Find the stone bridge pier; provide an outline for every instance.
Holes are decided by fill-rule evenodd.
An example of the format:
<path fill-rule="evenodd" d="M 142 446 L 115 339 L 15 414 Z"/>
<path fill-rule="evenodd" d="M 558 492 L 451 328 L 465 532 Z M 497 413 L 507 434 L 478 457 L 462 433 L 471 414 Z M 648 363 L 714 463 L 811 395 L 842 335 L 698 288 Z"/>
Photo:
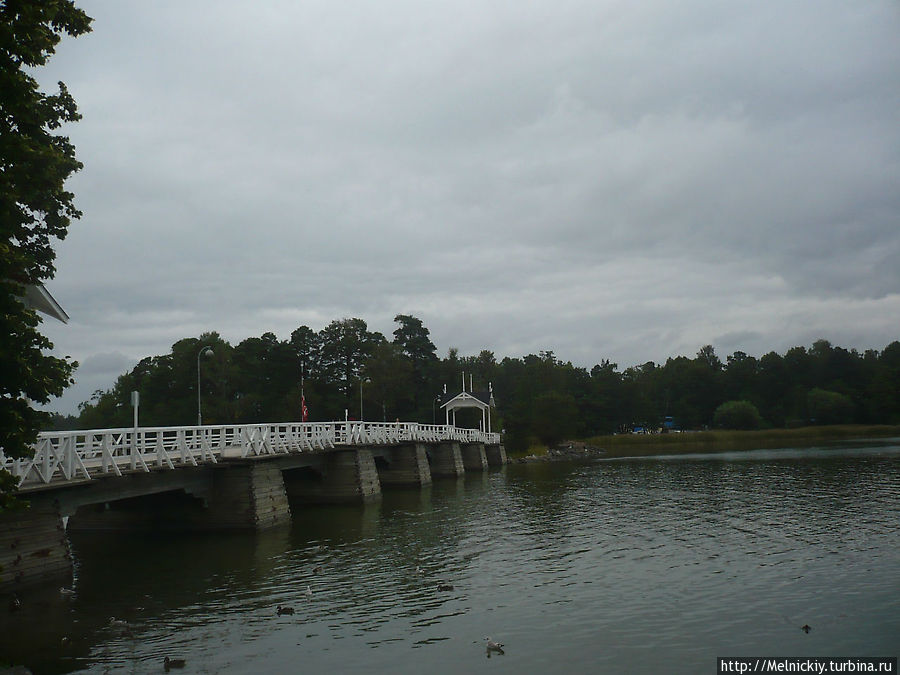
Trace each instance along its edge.
<path fill-rule="evenodd" d="M 52 495 L 36 495 L 28 501 L 29 507 L 0 515 L 0 589 L 10 591 L 31 585 L 47 582 L 57 583 L 62 579 L 71 578 L 73 566 L 71 554 L 59 503 Z"/>
<path fill-rule="evenodd" d="M 67 491 L 59 495 L 64 515 L 70 515 L 68 527 L 73 530 L 130 530 L 141 529 L 164 530 L 260 530 L 290 521 L 291 514 L 280 469 L 272 463 L 250 461 L 224 463 L 211 467 L 196 467 L 174 472 L 128 475 L 114 481 L 98 479 L 95 485 L 83 485 L 80 491 Z"/>
<path fill-rule="evenodd" d="M 390 488 L 397 487 L 424 487 L 432 484 L 432 474 L 428 459 L 428 444 L 416 442 L 393 446 L 379 447 L 373 448 L 378 473 L 378 477 L 382 487 Z"/>
<path fill-rule="evenodd" d="M 433 445 L 430 445 L 428 449 L 428 455 L 432 477 L 437 478 L 456 478 L 464 475 L 465 469 L 462 457 L 460 443 L 458 442 L 445 442 Z"/>
<path fill-rule="evenodd" d="M 206 510 L 207 525 L 202 529 L 265 529 L 291 521 L 291 513 L 281 469 L 272 463 L 255 462 L 247 465 L 228 466 L 212 473 L 213 480 Z"/>
<path fill-rule="evenodd" d="M 284 483 L 289 500 L 307 503 L 334 504 L 365 503 L 379 500 L 381 496 L 381 486 L 372 450 L 367 447 L 353 450 L 341 450 L 307 456 L 299 456 L 295 459 L 282 462 L 284 469 Z"/>
<path fill-rule="evenodd" d="M 497 467 L 505 465 L 509 462 L 504 446 L 500 444 L 488 444 L 484 445 L 487 462 L 490 467 Z"/>
<path fill-rule="evenodd" d="M 224 458 L 217 463 L 168 469 L 98 474 L 93 479 L 51 484 L 20 494 L 28 508 L 0 515 L 0 593 L 6 593 L 72 575 L 72 559 L 65 530 L 162 530 L 262 530 L 290 522 L 293 510 L 309 503 L 363 503 L 380 500 L 382 488 L 427 487 L 434 478 L 457 478 L 468 472 L 478 472 L 507 463 L 503 446 L 477 443 L 411 441 L 394 445 L 376 445 L 244 458 Z"/>
<path fill-rule="evenodd" d="M 465 443 L 460 446 L 464 468 L 466 472 L 480 472 L 486 470 L 488 466 L 487 458 L 485 452 L 485 447 L 483 443 Z"/>

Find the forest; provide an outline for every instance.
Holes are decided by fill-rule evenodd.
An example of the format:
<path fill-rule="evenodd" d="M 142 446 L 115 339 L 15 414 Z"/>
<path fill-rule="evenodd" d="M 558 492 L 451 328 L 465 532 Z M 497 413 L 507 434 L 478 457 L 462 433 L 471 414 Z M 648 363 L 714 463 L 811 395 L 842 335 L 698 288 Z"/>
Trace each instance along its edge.
<path fill-rule="evenodd" d="M 410 315 L 397 315 L 391 340 L 358 318 L 335 320 L 318 332 L 301 325 L 285 341 L 268 332 L 233 346 L 213 332 L 179 340 L 166 355 L 145 357 L 108 390 L 95 392 L 90 401 L 80 404 L 78 416 L 53 416 L 52 429 L 122 428 L 132 425 L 131 391 L 140 392 L 140 426 L 192 425 L 197 421 L 198 377 L 205 425 L 292 421 L 301 420 L 301 383 L 311 422 L 350 419 L 444 423 L 439 401 L 445 386 L 450 394 L 461 390 L 463 374 L 477 392 L 492 386 L 496 403 L 492 430 L 505 432 L 504 442 L 510 451 L 521 451 L 536 443 L 550 445 L 565 439 L 590 437 L 635 429 L 781 428 L 821 424 L 900 424 L 900 342 L 894 341 L 882 350 L 847 350 L 824 340 L 756 357 L 737 351 L 721 360 L 711 345 L 701 346 L 694 357 L 677 356 L 660 363 L 650 362 L 622 369 L 605 359 L 588 369 L 560 359 L 551 350 L 498 361 L 490 350 L 462 357 L 454 347 L 441 359 L 422 320 Z M 480 418 L 456 417 L 458 425 L 475 427 Z"/>

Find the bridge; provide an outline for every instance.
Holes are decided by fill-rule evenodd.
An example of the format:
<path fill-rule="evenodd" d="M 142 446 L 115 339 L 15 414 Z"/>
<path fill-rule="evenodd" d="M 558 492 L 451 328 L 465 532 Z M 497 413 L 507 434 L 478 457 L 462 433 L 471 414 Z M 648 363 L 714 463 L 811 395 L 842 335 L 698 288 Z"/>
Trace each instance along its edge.
<path fill-rule="evenodd" d="M 13 591 L 73 572 L 66 531 L 80 529 L 120 530 L 125 529 L 202 530 L 265 529 L 291 520 L 291 510 L 308 503 L 362 503 L 380 499 L 382 487 L 421 488 L 431 484 L 432 478 L 455 477 L 507 463 L 499 434 L 446 425 L 347 421 L 333 422 L 125 428 L 40 433 L 31 459 L 12 459 L 0 452 L 0 466 L 17 478 L 20 497 L 28 503 L 28 509 L 0 515 L 0 591 Z"/>

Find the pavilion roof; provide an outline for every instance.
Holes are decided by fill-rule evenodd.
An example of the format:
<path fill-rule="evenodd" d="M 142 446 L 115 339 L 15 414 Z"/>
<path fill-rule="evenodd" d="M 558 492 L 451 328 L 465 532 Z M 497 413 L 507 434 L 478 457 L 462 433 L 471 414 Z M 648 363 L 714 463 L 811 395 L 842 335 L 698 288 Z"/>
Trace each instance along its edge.
<path fill-rule="evenodd" d="M 485 408 L 496 405 L 493 398 L 493 394 L 491 390 L 475 391 L 466 391 L 444 394 L 440 397 L 441 407 L 454 408 L 472 407 L 479 408 Z"/>

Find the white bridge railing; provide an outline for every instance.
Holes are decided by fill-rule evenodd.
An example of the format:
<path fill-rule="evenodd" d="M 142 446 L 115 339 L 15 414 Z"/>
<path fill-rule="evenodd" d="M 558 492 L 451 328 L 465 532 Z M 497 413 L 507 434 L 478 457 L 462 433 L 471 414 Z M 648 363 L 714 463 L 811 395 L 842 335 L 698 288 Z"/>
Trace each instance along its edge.
<path fill-rule="evenodd" d="M 20 488 L 34 487 L 56 481 L 90 480 L 93 476 L 113 474 L 121 476 L 123 471 L 150 471 L 154 468 L 171 469 L 181 466 L 217 463 L 219 459 L 310 452 L 332 448 L 413 442 L 437 442 L 444 441 L 500 443 L 499 434 L 448 426 L 411 423 L 347 422 L 262 424 L 217 426 L 152 427 L 46 432 L 40 433 L 32 459 L 8 459 L 0 449 L 0 468 L 7 470 L 18 479 Z"/>

